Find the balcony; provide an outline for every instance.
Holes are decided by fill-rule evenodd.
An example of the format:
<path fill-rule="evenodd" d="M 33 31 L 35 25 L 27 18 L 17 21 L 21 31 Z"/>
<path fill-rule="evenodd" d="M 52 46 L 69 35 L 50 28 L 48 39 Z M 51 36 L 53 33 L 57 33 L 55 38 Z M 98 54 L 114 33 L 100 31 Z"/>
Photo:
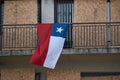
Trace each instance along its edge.
<path fill-rule="evenodd" d="M 69 29 L 67 35 L 67 36 L 64 47 L 63 54 L 73 54 L 90 53 L 119 53 L 120 51 L 120 23 L 118 22 L 114 22 L 108 23 L 104 22 L 100 22 L 98 23 L 75 23 L 69 24 Z M 35 49 L 37 46 L 38 45 L 37 30 L 35 26 L 37 25 L 33 24 L 19 24 L 15 25 L 10 24 L 12 25 L 1 25 L 1 27 L 4 27 L 0 29 L 1 30 L 0 37 L 0 55 L 7 54 L 5 55 L 18 54 L 18 55 L 25 54 L 32 54 Z"/>

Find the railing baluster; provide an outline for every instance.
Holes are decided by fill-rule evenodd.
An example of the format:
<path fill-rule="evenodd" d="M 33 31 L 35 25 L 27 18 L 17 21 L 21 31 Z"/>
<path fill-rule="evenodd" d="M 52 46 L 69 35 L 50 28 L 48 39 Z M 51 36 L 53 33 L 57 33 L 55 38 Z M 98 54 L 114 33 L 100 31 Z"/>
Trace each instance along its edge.
<path fill-rule="evenodd" d="M 116 26 L 117 28 L 117 47 L 119 44 L 119 30 L 118 26 Z"/>

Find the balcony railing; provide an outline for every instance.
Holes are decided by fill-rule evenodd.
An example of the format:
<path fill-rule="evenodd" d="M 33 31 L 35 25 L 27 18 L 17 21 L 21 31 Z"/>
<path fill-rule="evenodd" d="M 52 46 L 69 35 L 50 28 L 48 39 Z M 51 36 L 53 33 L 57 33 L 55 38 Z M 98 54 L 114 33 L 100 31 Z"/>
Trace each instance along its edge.
<path fill-rule="evenodd" d="M 120 23 L 118 22 L 104 23 L 106 22 L 100 22 L 98 23 L 80 23 L 74 24 L 72 25 L 73 29 L 73 47 L 76 48 L 113 48 L 120 47 Z"/>
<path fill-rule="evenodd" d="M 19 49 L 17 50 L 29 49 L 33 49 L 37 47 L 38 41 L 37 37 L 37 33 L 35 25 L 27 25 L 23 24 L 25 25 L 3 25 L 3 28 L 1 34 L 1 40 L 0 45 L 1 43 L 1 49 L 6 50 L 16 50 Z"/>
<path fill-rule="evenodd" d="M 64 48 L 108 48 L 115 48 L 115 47 L 119 48 L 120 46 L 120 23 L 118 22 L 105 23 L 101 22 L 102 23 L 74 23 L 70 24 L 65 43 Z M 38 45 L 37 30 L 35 26 L 37 26 L 34 24 L 19 24 L 15 25 L 1 25 L 2 28 L 0 30 L 0 49 L 3 50 L 18 50 L 35 49 L 37 46 Z M 108 44 L 110 44 L 110 47 L 109 46 Z M 108 29 L 109 28 L 111 29 Z"/>

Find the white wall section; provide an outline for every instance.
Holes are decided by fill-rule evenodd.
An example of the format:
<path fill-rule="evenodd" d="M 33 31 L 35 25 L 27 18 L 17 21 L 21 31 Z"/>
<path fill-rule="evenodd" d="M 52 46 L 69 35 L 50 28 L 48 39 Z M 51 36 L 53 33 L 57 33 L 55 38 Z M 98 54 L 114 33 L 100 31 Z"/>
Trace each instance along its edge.
<path fill-rule="evenodd" d="M 42 0 L 42 23 L 54 23 L 54 0 Z"/>

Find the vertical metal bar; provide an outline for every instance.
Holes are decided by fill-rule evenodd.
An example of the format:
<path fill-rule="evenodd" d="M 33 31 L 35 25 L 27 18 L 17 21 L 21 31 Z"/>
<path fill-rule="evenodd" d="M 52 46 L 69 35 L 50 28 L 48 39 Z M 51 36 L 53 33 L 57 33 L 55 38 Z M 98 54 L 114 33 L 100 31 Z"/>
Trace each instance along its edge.
<path fill-rule="evenodd" d="M 11 39 L 9 43 L 11 43 L 10 47 L 13 48 L 14 44 L 15 46 L 14 35 L 15 37 L 14 32 L 15 28 L 14 27 L 10 27 L 8 28 L 12 30 L 8 33 L 11 35 L 9 35 Z"/>
<path fill-rule="evenodd" d="M 78 42 L 76 44 L 78 48 L 79 46 L 79 37 L 78 36 L 79 32 L 78 31 L 74 34 L 76 35 L 76 40 L 74 40 Z M 77 24 L 77 26 L 75 30 L 78 30 L 79 28 L 79 24 Z"/>
<path fill-rule="evenodd" d="M 36 43 L 36 48 L 38 45 L 39 41 L 37 36 L 38 32 L 37 34 L 37 28 L 35 28 L 36 30 L 35 31 L 36 37 L 35 35 Z"/>
<path fill-rule="evenodd" d="M 111 17 L 111 13 L 110 15 L 111 11 L 110 0 L 107 0 L 107 23 L 108 21 L 107 26 L 107 47 L 110 48 L 111 44 L 111 29 L 110 25 Z"/>
<path fill-rule="evenodd" d="M 16 33 L 16 26 L 14 27 L 15 29 L 14 34 L 14 38 L 15 44 L 14 42 L 15 46 L 12 48 L 16 48 L 17 43 L 16 36 L 17 38 Z"/>
<path fill-rule="evenodd" d="M 56 22 L 61 22 L 61 5 L 59 0 L 55 0 L 57 1 L 57 11 L 56 9 L 57 15 L 56 13 L 57 17 L 56 20 L 58 21 Z"/>
<path fill-rule="evenodd" d="M 116 40 L 117 44 L 116 46 L 120 45 L 119 44 L 119 26 L 115 26 L 117 27 L 117 34 L 116 38 L 117 36 L 117 42 Z M 113 25 L 113 27 L 114 27 L 114 26 Z"/>
<path fill-rule="evenodd" d="M 102 41 L 104 40 L 103 35 L 104 29 L 103 31 L 102 25 L 100 25 L 101 29 L 100 27 L 100 32 L 101 36 L 100 41 L 101 46 L 103 46 Z"/>
<path fill-rule="evenodd" d="M 89 25 L 89 47 L 91 47 L 91 27 Z"/>
<path fill-rule="evenodd" d="M 68 18 L 67 22 L 70 23 L 70 3 L 71 2 L 67 3 L 67 12 L 68 15 L 67 18 L 68 16 L 67 20 Z"/>
<path fill-rule="evenodd" d="M 65 12 L 66 8 L 66 0 L 63 0 L 63 6 L 64 4 L 63 9 L 63 23 L 67 22 L 66 21 L 66 17 L 65 19 L 66 16 L 66 12 L 65 14 L 66 10 Z"/>
<path fill-rule="evenodd" d="M 30 41 L 31 39 L 31 35 L 30 34 L 32 34 L 31 31 L 32 27 L 28 27 L 29 30 L 29 35 L 27 30 L 28 39 L 27 37 L 28 43 L 29 41 L 27 48 L 29 46 L 30 49 L 31 47 L 30 48 L 31 45 Z"/>
<path fill-rule="evenodd" d="M 25 39 L 24 40 L 25 30 L 23 26 L 22 30 L 23 28 L 23 32 L 21 32 L 22 34 L 22 47 L 24 47 L 24 43 Z"/>
<path fill-rule="evenodd" d="M 10 42 L 10 35 L 9 37 L 10 28 L 7 28 L 6 31 L 6 48 L 9 48 Z M 7 38 L 8 38 L 8 39 L 7 40 Z"/>
<path fill-rule="evenodd" d="M 68 13 L 69 9 L 69 2 L 68 4 L 67 0 L 66 1 L 66 22 L 69 23 L 68 21 L 69 17 L 68 19 L 69 15 L 69 11 Z"/>
<path fill-rule="evenodd" d="M 30 32 L 29 27 L 26 26 L 26 47 L 24 48 L 30 48 L 29 44 L 30 42 L 29 43 L 30 35 L 29 37 Z"/>
<path fill-rule="evenodd" d="M 20 45 L 20 34 L 19 29 L 20 31 L 21 27 L 18 27 L 17 33 L 18 37 L 18 48 L 22 47 Z"/>
<path fill-rule="evenodd" d="M 78 26 L 81 28 L 81 35 L 80 39 L 81 43 L 80 45 L 82 46 L 83 40 L 82 41 L 83 37 L 82 34 L 83 36 L 83 32 L 82 28 L 83 30 L 82 26 Z"/>
<path fill-rule="evenodd" d="M 19 26 L 15 26 L 15 48 L 19 47 L 18 46 L 17 43 L 18 45 L 17 41 L 18 43 L 17 34 L 17 27 Z"/>
<path fill-rule="evenodd" d="M 31 36 L 33 44 L 32 42 L 31 45 L 32 49 L 34 46 L 35 40 L 33 36 L 34 36 L 33 33 L 33 31 L 34 29 L 32 25 L 32 30 L 31 34 L 32 34 Z"/>
<path fill-rule="evenodd" d="M 90 42 L 90 26 L 88 26 L 88 44 L 87 44 L 89 48 Z"/>
<path fill-rule="evenodd" d="M 66 17 L 65 22 L 67 23 L 68 16 L 67 11 L 68 13 L 67 4 L 68 6 L 67 0 L 65 0 L 65 19 Z"/>
<path fill-rule="evenodd" d="M 113 28 L 113 31 L 114 35 L 113 33 L 114 39 L 114 45 L 113 46 L 117 45 L 116 44 L 116 28 L 115 27 L 111 27 Z"/>
<path fill-rule="evenodd" d="M 96 25 L 94 25 L 94 41 L 95 39 L 94 43 L 95 48 L 96 46 Z"/>
<path fill-rule="evenodd" d="M 25 37 L 26 40 L 24 48 L 28 47 L 27 46 L 27 28 L 26 26 L 25 33 L 26 34 Z M 29 42 L 28 41 L 28 43 L 29 43 Z"/>
<path fill-rule="evenodd" d="M 65 17 L 66 15 L 66 21 L 64 22 L 69 23 L 68 20 L 69 22 L 68 18 L 69 20 L 68 16 L 69 18 L 69 11 L 68 13 L 69 9 L 69 4 L 68 0 L 66 0 L 65 4 L 66 6 L 66 12 L 65 10 L 66 14 Z M 70 32 L 71 24 L 70 23 L 68 31 L 67 35 L 68 33 L 67 39 L 68 47 L 72 46 L 71 45 L 71 43 L 70 39 L 71 41 L 70 36 L 71 36 Z"/>
<path fill-rule="evenodd" d="M 4 0 L 1 0 L 0 3 L 0 24 L 3 24 L 3 20 L 4 10 Z M 2 36 L 3 30 L 3 26 L 0 26 L 0 49 L 2 49 Z"/>
<path fill-rule="evenodd" d="M 85 31 L 86 33 L 86 45 L 88 48 L 88 27 L 90 26 L 86 26 L 85 30 L 86 29 Z"/>
<path fill-rule="evenodd" d="M 2 48 L 2 26 L 0 26 L 0 51 Z M 1 15 L 0 14 L 0 16 L 1 16 Z"/>
<path fill-rule="evenodd" d="M 63 5 L 62 8 L 62 15 L 63 13 L 62 18 L 62 24 L 64 21 L 64 0 L 61 0 L 61 4 Z"/>
<path fill-rule="evenodd" d="M 59 19 L 60 17 L 60 22 L 58 23 L 62 22 L 63 18 L 62 20 L 63 16 L 62 18 L 63 14 L 62 9 L 63 8 L 61 2 L 61 0 L 59 0 L 58 3 L 60 11 L 59 13 L 60 13 Z"/>
<path fill-rule="evenodd" d="M 19 35 L 18 30 L 21 28 L 18 26 L 16 26 L 16 42 L 17 46 L 16 44 L 17 47 L 15 48 L 19 48 Z"/>
<path fill-rule="evenodd" d="M 37 14 L 38 18 L 38 23 L 41 23 L 41 0 L 37 0 L 38 4 L 38 16 Z"/>
<path fill-rule="evenodd" d="M 77 39 L 76 41 L 78 48 L 80 44 L 80 25 L 78 23 L 77 26 L 75 30 L 76 32 L 76 39 Z"/>
<path fill-rule="evenodd" d="M 71 24 L 73 21 L 74 13 L 74 9 L 73 11 L 74 7 L 74 0 L 71 0 Z"/>
<path fill-rule="evenodd" d="M 2 23 L 2 2 L 0 0 L 0 25 Z M 0 27 L 1 27 L 2 26 L 0 26 Z M 1 29 L 0 28 L 0 30 L 1 30 Z"/>
<path fill-rule="evenodd" d="M 100 26 L 102 27 L 101 32 L 102 35 L 101 38 L 102 36 L 101 41 L 102 46 L 104 46 L 105 38 L 104 40 L 105 36 L 104 33 L 105 35 L 105 26 L 103 25 Z"/>
<path fill-rule="evenodd" d="M 92 27 L 92 47 L 94 47 L 93 43 L 94 45 L 94 34 L 93 29 L 94 31 L 94 26 L 90 26 Z"/>
<path fill-rule="evenodd" d="M 84 40 L 83 38 L 84 42 L 84 48 L 86 45 L 85 46 L 86 41 L 86 37 L 85 33 L 86 35 L 85 30 L 85 26 L 83 26 L 84 32 L 84 36 L 83 34 Z"/>
<path fill-rule="evenodd" d="M 3 31 L 2 40 L 2 48 L 4 48 L 4 44 L 6 44 L 4 42 L 5 38 L 4 40 L 5 36 L 5 28 L 3 26 L 4 33 Z"/>
<path fill-rule="evenodd" d="M 20 44 L 20 37 L 19 39 L 20 35 L 19 32 L 20 28 L 21 27 L 17 26 L 16 36 L 17 42 L 17 48 L 20 48 L 19 42 Z"/>
<path fill-rule="evenodd" d="M 22 40 L 21 38 L 22 43 L 22 47 L 24 47 L 24 43 L 23 40 L 24 42 L 24 38 L 25 32 L 24 34 L 25 30 L 24 32 L 24 27 L 22 27 Z"/>
<path fill-rule="evenodd" d="M 115 30 L 115 44 L 116 42 L 115 46 L 117 46 L 118 42 L 117 40 L 118 34 L 117 35 L 118 30 L 116 25 Z"/>
<path fill-rule="evenodd" d="M 100 38 L 99 29 L 99 25 L 97 25 L 97 33 L 96 31 L 97 37 L 97 46 L 99 47 L 100 46 L 99 43 L 99 36 Z"/>
<path fill-rule="evenodd" d="M 111 46 L 115 45 L 114 44 L 114 26 L 111 27 L 111 33 L 112 31 L 111 36 Z"/>
<path fill-rule="evenodd" d="M 0 49 L 2 49 L 2 29 L 0 25 Z"/>
<path fill-rule="evenodd" d="M 73 17 L 73 13 L 72 15 L 73 11 L 73 0 L 70 0 L 71 10 L 71 14 L 68 15 L 71 15 L 71 22 L 68 23 L 70 23 L 74 22 L 72 21 Z M 70 33 L 71 37 L 70 36 L 71 45 L 72 47 L 72 43 L 73 39 L 72 41 L 73 37 L 73 35 L 72 37 L 73 33 L 72 29 L 73 31 L 73 27 L 72 25 L 70 29 L 71 35 Z"/>
<path fill-rule="evenodd" d="M 57 2 L 56 1 L 58 0 L 54 0 L 54 20 L 55 24 L 57 21 L 56 17 L 57 19 L 57 11 L 58 7 L 57 6 Z"/>

